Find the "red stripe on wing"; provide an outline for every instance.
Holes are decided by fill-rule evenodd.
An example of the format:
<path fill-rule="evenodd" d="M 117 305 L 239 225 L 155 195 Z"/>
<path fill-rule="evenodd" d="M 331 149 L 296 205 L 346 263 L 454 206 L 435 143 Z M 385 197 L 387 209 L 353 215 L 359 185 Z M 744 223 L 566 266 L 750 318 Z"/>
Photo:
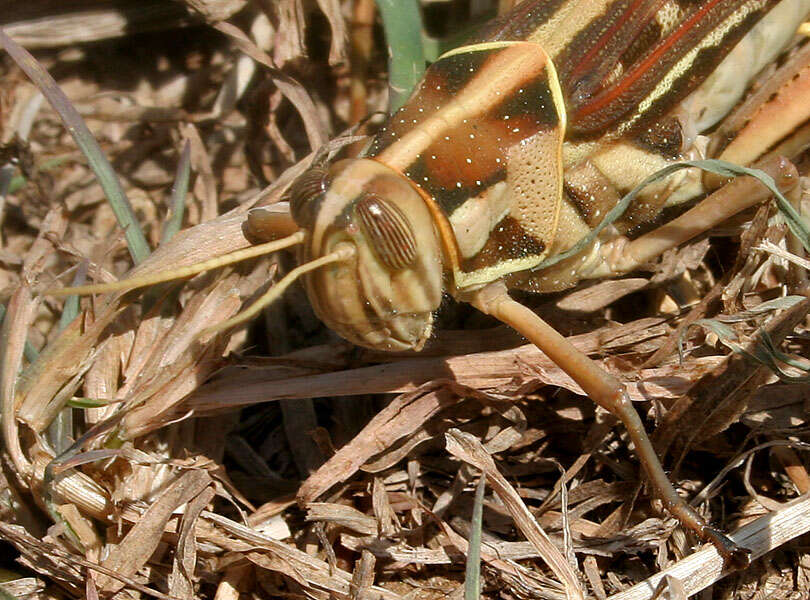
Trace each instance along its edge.
<path fill-rule="evenodd" d="M 699 9 L 662 42 L 640 63 L 629 71 L 614 87 L 595 97 L 589 102 L 580 106 L 572 116 L 574 120 L 583 118 L 603 110 L 631 89 L 643 75 L 658 65 L 667 53 L 693 31 L 697 25 L 715 9 L 728 0 L 710 0 L 707 4 Z"/>
<path fill-rule="evenodd" d="M 588 52 L 578 61 L 575 67 L 568 76 L 568 80 L 574 82 L 590 71 L 594 70 L 594 63 L 600 52 L 612 45 L 616 47 L 616 37 L 621 31 L 623 27 L 627 26 L 638 10 L 643 8 L 643 5 L 648 4 L 650 0 L 635 0 L 632 5 L 623 11 L 622 17 L 610 26 Z M 647 14 L 644 19 L 635 24 L 629 32 L 625 32 L 626 36 L 619 48 L 618 53 L 615 48 L 611 50 L 612 55 L 619 55 L 632 43 L 632 39 L 651 19 L 664 0 L 657 0 L 654 7 L 646 9 Z"/>

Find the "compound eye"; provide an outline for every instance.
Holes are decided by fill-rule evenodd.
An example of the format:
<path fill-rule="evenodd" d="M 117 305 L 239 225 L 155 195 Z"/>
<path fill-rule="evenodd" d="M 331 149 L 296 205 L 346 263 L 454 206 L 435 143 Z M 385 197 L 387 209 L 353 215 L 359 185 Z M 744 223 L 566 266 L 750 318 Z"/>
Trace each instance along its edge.
<path fill-rule="evenodd" d="M 306 229 L 311 229 L 319 207 L 328 186 L 327 170 L 322 167 L 312 167 L 296 179 L 290 187 L 288 192 L 292 217 L 299 226 Z"/>
<path fill-rule="evenodd" d="M 367 237 L 371 240 L 372 247 L 382 262 L 390 268 L 397 270 L 402 269 L 413 263 L 416 258 L 416 240 L 408 219 L 396 205 L 373 194 L 366 194 L 357 201 L 355 210 L 362 228 Z"/>

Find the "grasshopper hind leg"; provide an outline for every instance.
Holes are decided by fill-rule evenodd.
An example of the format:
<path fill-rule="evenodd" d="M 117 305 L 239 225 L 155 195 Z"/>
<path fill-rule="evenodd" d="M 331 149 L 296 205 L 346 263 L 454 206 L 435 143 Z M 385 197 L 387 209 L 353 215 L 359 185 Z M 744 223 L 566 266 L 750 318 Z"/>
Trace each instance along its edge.
<path fill-rule="evenodd" d="M 631 241 L 622 236 L 602 245 L 601 252 L 603 260 L 588 272 L 582 274 L 583 278 L 599 278 L 612 277 L 633 271 L 652 261 L 665 251 L 675 247 L 717 226 L 736 214 L 759 204 L 771 197 L 770 191 L 752 177 L 738 177 L 710 195 L 679 217 L 644 235 Z M 772 177 L 781 191 L 788 192 L 798 188 L 799 178 L 795 165 L 783 157 L 774 157 L 753 165 Z"/>
<path fill-rule="evenodd" d="M 664 502 L 667 509 L 686 527 L 694 531 L 702 541 L 713 544 L 730 566 L 743 569 L 750 561 L 750 551 L 740 546 L 729 537 L 708 525 L 701 516 L 680 497 L 669 480 L 646 432 L 639 416 L 620 381 L 578 350 L 563 336 L 528 308 L 509 297 L 506 287 L 502 282 L 497 282 L 479 290 L 466 299 L 482 312 L 493 316 L 514 329 L 534 344 L 579 384 L 592 400 L 619 418 L 624 424 L 635 447 L 635 451 L 658 497 Z"/>

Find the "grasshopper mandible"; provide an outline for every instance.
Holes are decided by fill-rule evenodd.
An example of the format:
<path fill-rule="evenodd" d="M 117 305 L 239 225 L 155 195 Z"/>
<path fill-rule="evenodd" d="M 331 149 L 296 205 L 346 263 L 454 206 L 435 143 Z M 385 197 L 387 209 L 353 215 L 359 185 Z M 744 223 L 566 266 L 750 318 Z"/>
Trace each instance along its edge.
<path fill-rule="evenodd" d="M 487 26 L 477 40 L 438 59 L 404 107 L 391 116 L 362 158 L 315 164 L 289 189 L 290 207 L 298 231 L 249 254 L 298 245 L 301 265 L 268 292 L 267 302 L 302 275 L 312 307 L 324 323 L 355 344 L 382 350 L 420 350 L 431 336 L 433 316 L 446 292 L 518 330 L 567 372 L 594 401 L 622 419 L 655 491 L 672 513 L 735 564 L 746 564 L 747 552 L 709 525 L 675 493 L 619 380 L 575 349 L 561 334 L 507 294 L 510 288 L 545 293 L 569 288 L 581 280 L 622 274 L 770 196 L 761 186 L 747 179 L 732 181 L 669 224 L 631 241 L 622 234 L 660 214 L 662 208 L 707 194 L 709 183 L 692 170 L 646 188 L 627 212 L 577 254 L 548 267 L 548 261 L 584 240 L 621 197 L 652 173 L 680 159 L 706 156 L 705 132 L 722 120 L 744 95 L 757 74 L 787 48 L 810 12 L 810 0 L 528 0 Z M 779 127 L 761 125 L 772 104 L 768 97 L 740 131 L 732 131 L 710 154 L 741 164 L 754 164 L 810 116 L 810 102 L 790 99 L 807 85 L 802 64 L 783 89 Z M 797 189 L 797 170 L 785 159 L 775 158 L 759 163 L 784 190 Z M 272 238 L 289 225 L 258 211 L 249 218 Z M 110 291 L 113 286 L 85 286 L 64 293 Z M 156 279 L 121 281 L 117 288 L 135 288 Z M 168 275 L 188 276 L 203 268 Z"/>

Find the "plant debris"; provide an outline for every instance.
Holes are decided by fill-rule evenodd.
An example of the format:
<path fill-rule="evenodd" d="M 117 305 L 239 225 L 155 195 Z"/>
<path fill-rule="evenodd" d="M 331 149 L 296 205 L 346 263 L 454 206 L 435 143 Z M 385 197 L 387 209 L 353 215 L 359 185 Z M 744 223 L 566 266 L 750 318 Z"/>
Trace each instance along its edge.
<path fill-rule="evenodd" d="M 810 334 L 807 261 L 772 204 L 708 237 L 687 244 L 631 277 L 583 285 L 565 293 L 520 297 L 583 351 L 625 382 L 675 483 L 708 520 L 754 551 L 752 567 L 722 579 L 724 565 L 713 548 L 701 548 L 649 494 L 623 428 L 539 350 L 471 308 L 448 301 L 438 315 L 439 329 L 422 353 L 384 354 L 354 347 L 321 326 L 296 285 L 252 325 L 221 335 L 206 332 L 241 311 L 295 266 L 284 252 L 141 290 L 58 300 L 42 293 L 44 289 L 150 275 L 195 264 L 253 245 L 245 215 L 257 207 L 270 219 L 289 215 L 285 192 L 294 179 L 323 154 L 355 153 L 388 105 L 387 52 L 371 0 L 183 2 L 77 2 L 69 12 L 58 2 L 34 0 L 26 5 L 0 0 L 0 28 L 33 51 L 111 164 L 145 250 L 134 262 L 99 180 L 65 128 L 59 102 L 50 105 L 9 56 L 0 65 L 0 254 L 4 312 L 0 353 L 3 451 L 0 475 L 0 598 L 383 598 L 462 598 L 478 483 L 484 477 L 479 571 L 483 598 L 610 599 L 685 598 L 705 588 L 705 597 L 799 599 L 810 593 L 810 511 L 807 465 Z M 480 22 L 481 14 L 460 0 L 424 2 L 425 19 L 437 36 L 446 21 Z M 808 165 L 803 149 L 792 157 L 804 174 Z"/>

